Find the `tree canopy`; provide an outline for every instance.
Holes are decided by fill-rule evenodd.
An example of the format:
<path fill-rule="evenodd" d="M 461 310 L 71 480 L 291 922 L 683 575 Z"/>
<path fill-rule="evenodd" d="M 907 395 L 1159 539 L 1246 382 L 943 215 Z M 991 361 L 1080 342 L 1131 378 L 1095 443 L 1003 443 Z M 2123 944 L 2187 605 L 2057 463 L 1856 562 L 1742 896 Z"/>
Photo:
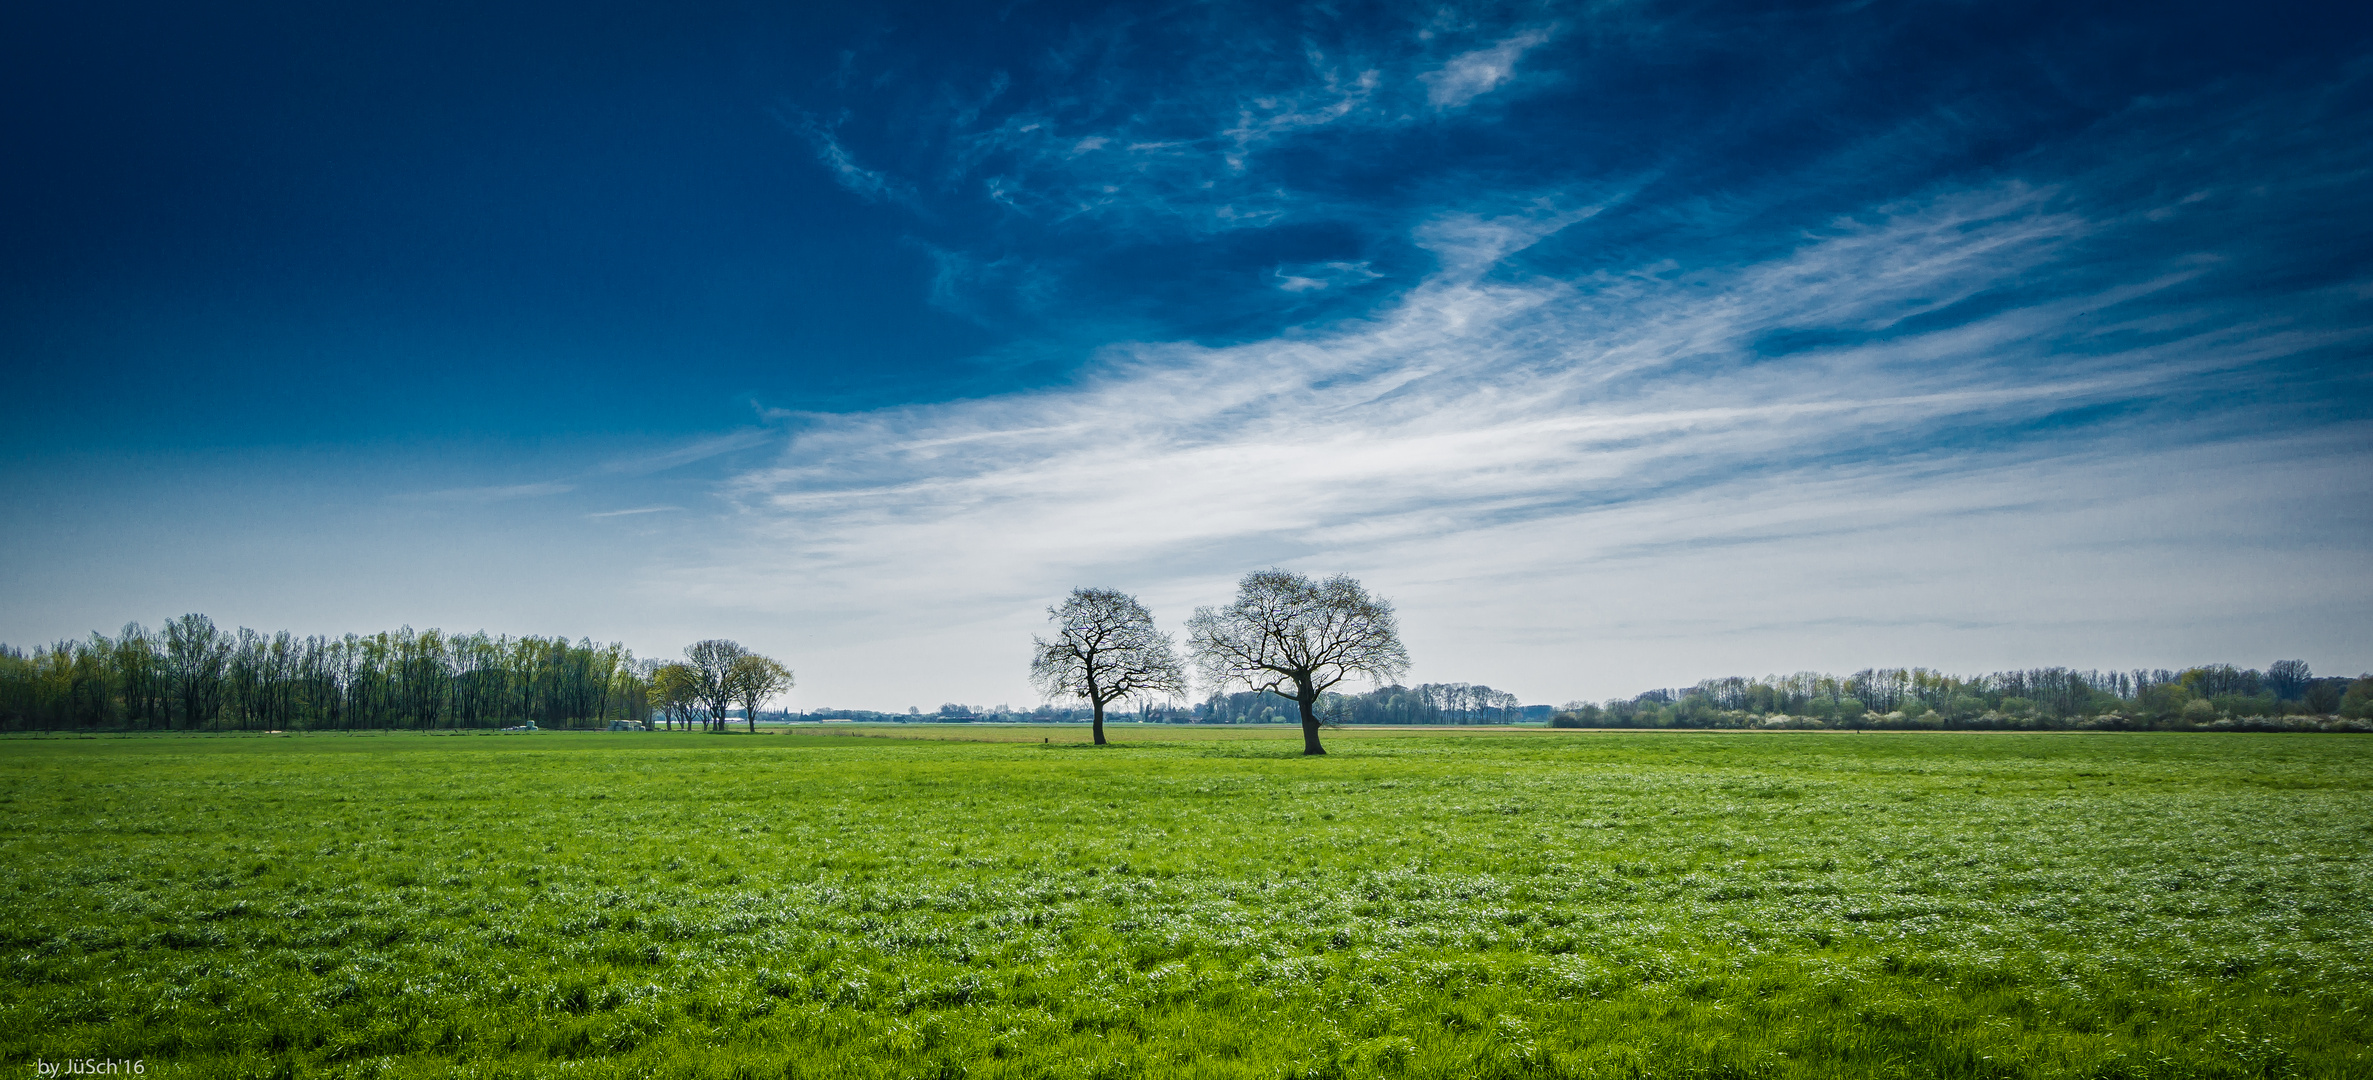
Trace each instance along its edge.
<path fill-rule="evenodd" d="M 756 731 L 755 722 L 763 702 L 792 688 L 795 682 L 792 671 L 773 659 L 756 653 L 748 653 L 733 661 L 728 673 L 734 698 L 743 704 L 747 723 L 752 733 Z"/>

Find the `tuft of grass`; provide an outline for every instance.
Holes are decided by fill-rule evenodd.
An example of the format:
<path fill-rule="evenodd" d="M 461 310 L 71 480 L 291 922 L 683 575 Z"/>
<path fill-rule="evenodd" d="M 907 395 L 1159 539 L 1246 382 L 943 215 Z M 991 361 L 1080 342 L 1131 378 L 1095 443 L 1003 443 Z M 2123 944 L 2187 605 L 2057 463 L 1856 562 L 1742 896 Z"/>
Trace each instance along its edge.
<path fill-rule="evenodd" d="M 1333 733 L 1327 758 L 1301 759 L 1297 733 L 1136 731 L 1093 753 L 1058 744 L 1077 730 L 973 727 L 903 737 L 605 735 L 0 740 L 0 1011 L 0 1062 L 141 1058 L 152 1075 L 1016 1077 L 2348 1077 L 2373 1075 L 2364 1011 L 2373 994 L 2373 740 L 2281 735 Z"/>

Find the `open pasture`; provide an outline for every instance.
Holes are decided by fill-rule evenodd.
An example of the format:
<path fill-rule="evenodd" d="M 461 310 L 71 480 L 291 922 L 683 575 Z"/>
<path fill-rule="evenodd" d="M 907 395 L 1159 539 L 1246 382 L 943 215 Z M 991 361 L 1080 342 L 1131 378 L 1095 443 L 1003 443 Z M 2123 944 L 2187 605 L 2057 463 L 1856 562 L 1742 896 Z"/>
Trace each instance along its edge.
<path fill-rule="evenodd" d="M 2373 1075 L 2373 740 L 2329 736 L 1535 733 L 1456 737 L 1336 731 L 1327 758 L 1303 759 L 1291 730 L 1197 738 L 1123 726 L 1101 751 L 1073 728 L 938 728 L 939 739 L 852 737 L 867 734 L 193 737 L 0 740 L 0 1064 L 138 1058 L 151 1076 L 1544 1077 L 2357 1077 Z"/>

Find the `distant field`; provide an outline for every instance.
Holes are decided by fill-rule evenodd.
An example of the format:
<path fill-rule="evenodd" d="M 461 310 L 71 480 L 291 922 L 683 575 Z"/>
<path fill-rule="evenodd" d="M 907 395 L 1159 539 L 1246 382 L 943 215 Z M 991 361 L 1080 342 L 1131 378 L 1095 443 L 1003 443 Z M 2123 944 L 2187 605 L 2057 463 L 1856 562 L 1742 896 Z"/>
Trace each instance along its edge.
<path fill-rule="evenodd" d="M 828 733 L 0 739 L 0 1068 L 77 1059 L 142 1060 L 148 1076 L 1517 1077 L 2373 1077 L 2373 738 L 2269 735 L 1329 732 L 1329 757 L 1302 759 L 1293 729 L 1115 728 L 1115 747 L 1087 748 L 1081 727 L 833 727 Z"/>

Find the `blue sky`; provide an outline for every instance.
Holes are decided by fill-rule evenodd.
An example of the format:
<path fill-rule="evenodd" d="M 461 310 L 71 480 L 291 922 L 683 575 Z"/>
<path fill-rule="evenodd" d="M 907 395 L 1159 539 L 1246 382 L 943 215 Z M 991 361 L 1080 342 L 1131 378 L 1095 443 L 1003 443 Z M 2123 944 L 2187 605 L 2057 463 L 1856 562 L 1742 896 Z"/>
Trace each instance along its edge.
<path fill-rule="evenodd" d="M 0 423 L 14 510 L 0 527 L 0 640 L 23 644 L 202 610 L 227 623 L 330 633 L 405 625 L 596 636 L 664 655 L 701 636 L 734 636 L 793 665 L 805 706 L 1025 702 L 1028 634 L 1075 584 L 1137 592 L 1172 627 L 1254 567 L 1351 572 L 1400 604 L 1418 679 L 1487 681 L 1538 702 L 1603 697 L 1720 674 L 1918 664 L 1965 671 L 2044 663 L 2129 667 L 2304 657 L 2325 673 L 2372 668 L 2373 408 L 2373 20 L 2354 5 L 1218 5 L 458 6 L 361 13 L 302 6 L 65 5 L 0 13 L 7 164 L 0 168 Z"/>

